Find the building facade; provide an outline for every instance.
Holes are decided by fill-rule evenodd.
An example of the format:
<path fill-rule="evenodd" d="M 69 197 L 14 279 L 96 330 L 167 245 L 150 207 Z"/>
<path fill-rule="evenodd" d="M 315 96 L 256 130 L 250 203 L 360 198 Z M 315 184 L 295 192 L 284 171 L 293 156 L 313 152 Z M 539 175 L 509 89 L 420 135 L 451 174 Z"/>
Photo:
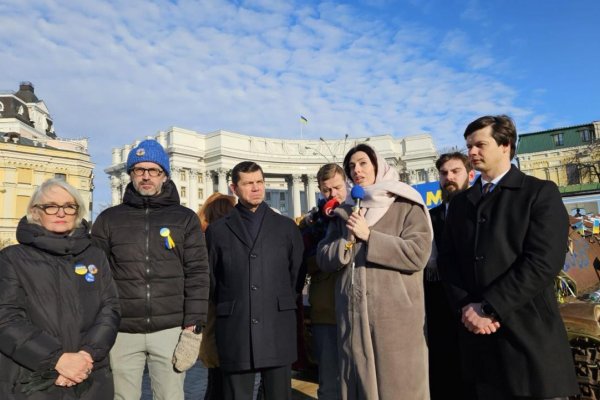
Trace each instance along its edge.
<path fill-rule="evenodd" d="M 316 174 L 320 166 L 328 162 L 342 162 L 346 151 L 357 143 L 366 142 L 385 158 L 390 165 L 397 169 L 406 182 L 417 183 L 437 180 L 438 176 L 434 165 L 437 155 L 431 135 L 423 134 L 397 139 L 389 135 L 374 136 L 355 139 L 324 140 L 281 139 L 250 136 L 221 130 L 206 134 L 175 127 L 153 137 L 165 148 L 170 157 L 171 167 L 171 177 L 179 190 L 182 204 L 196 211 L 213 192 L 229 193 L 230 172 L 239 161 L 250 160 L 259 163 L 264 170 L 266 186 L 266 202 L 284 215 L 296 218 L 317 205 L 318 191 Z M 112 205 L 120 204 L 126 186 L 130 180 L 125 168 L 128 152 L 140 142 L 113 149 L 112 165 L 105 170 L 110 179 L 112 192 Z"/>
<path fill-rule="evenodd" d="M 524 173 L 543 179 L 554 181 L 558 186 L 563 196 L 563 201 L 567 207 L 568 211 L 576 213 L 577 209 L 584 210 L 588 213 L 598 213 L 600 208 L 600 121 L 595 121 L 591 123 L 530 133 L 519 135 L 517 150 L 517 157 L 520 168 Z"/>
<path fill-rule="evenodd" d="M 24 81 L 17 92 L 0 92 L 0 240 L 4 246 L 15 241 L 15 233 L 18 222 L 26 213 L 26 207 L 35 188 L 47 179 L 57 177 L 62 178 L 78 189 L 90 210 L 92 207 L 93 175 L 92 173 L 94 166 L 90 158 L 87 139 L 67 139 L 59 138 L 54 131 L 52 119 L 44 102 L 35 96 L 33 84 Z"/>

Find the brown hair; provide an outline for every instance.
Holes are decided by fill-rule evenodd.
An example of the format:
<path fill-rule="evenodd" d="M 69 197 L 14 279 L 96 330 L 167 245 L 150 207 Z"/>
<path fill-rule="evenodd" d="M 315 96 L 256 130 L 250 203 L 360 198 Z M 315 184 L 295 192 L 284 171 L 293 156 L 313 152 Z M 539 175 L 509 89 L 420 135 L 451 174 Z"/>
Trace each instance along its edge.
<path fill-rule="evenodd" d="M 317 175 L 317 180 L 319 187 L 323 182 L 332 178 L 337 174 L 339 174 L 345 180 L 345 175 L 344 171 L 341 166 L 336 163 L 329 163 L 324 165 L 318 170 Z"/>
<path fill-rule="evenodd" d="M 228 214 L 234 207 L 236 203 L 236 199 L 234 196 L 226 195 L 216 192 L 207 198 L 206 202 L 201 207 L 197 214 L 200 220 L 202 231 L 205 232 L 209 224 Z"/>
<path fill-rule="evenodd" d="M 510 145 L 510 159 L 512 160 L 515 153 L 517 136 L 516 127 L 513 120 L 508 115 L 500 115 L 496 116 L 484 116 L 477 119 L 470 123 L 467 127 L 464 134 L 465 139 L 473 133 L 488 126 L 492 126 L 492 136 L 498 145 Z"/>
<path fill-rule="evenodd" d="M 472 166 L 468 158 L 468 156 L 460 152 L 452 152 L 450 153 L 445 153 L 440 156 L 437 160 L 435 164 L 437 170 L 440 171 L 441 167 L 448 161 L 454 159 L 461 160 L 464 165 L 467 172 L 469 172 L 472 170 Z"/>

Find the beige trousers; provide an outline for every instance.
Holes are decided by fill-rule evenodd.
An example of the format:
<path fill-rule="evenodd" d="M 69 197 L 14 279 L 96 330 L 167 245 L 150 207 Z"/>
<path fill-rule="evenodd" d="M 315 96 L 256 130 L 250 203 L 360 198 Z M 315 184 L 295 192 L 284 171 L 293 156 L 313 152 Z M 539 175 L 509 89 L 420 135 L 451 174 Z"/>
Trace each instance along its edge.
<path fill-rule="evenodd" d="M 140 333 L 136 334 L 119 332 L 114 345 L 110 353 L 110 362 L 113 373 L 115 390 L 115 400 L 139 400 L 141 396 L 141 388 L 144 368 L 147 362 L 154 400 L 184 400 L 184 386 L 185 373 L 178 373 L 173 369 L 172 356 L 181 332 L 181 328 L 177 327 L 147 334 Z"/>

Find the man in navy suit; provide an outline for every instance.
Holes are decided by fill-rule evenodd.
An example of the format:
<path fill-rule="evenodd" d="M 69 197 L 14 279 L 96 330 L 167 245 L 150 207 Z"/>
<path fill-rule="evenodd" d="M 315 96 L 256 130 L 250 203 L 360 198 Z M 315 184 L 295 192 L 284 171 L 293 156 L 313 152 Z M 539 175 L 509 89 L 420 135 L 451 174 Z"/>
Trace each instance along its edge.
<path fill-rule="evenodd" d="M 262 168 L 252 161 L 243 161 L 233 168 L 231 189 L 238 197 L 238 204 L 228 215 L 209 225 L 206 236 L 210 263 L 212 297 L 216 305 L 216 324 L 215 335 L 221 370 L 223 371 L 224 400 L 252 400 L 255 373 L 261 374 L 265 399 L 291 399 L 291 364 L 297 359 L 296 340 L 296 285 L 303 255 L 303 241 L 299 230 L 294 221 L 273 211 L 265 202 L 265 183 Z"/>
<path fill-rule="evenodd" d="M 472 187 L 456 196 L 450 203 L 439 262 L 442 279 L 449 284 L 455 310 L 460 313 L 463 326 L 459 333 L 463 373 L 475 399 L 564 399 L 579 392 L 573 362 L 565 328 L 559 313 L 554 291 L 554 279 L 563 267 L 567 248 L 568 217 L 556 184 L 523 174 L 511 162 L 515 152 L 517 134 L 515 125 L 508 116 L 483 116 L 469 124 L 464 133 L 471 165 L 482 174 Z"/>

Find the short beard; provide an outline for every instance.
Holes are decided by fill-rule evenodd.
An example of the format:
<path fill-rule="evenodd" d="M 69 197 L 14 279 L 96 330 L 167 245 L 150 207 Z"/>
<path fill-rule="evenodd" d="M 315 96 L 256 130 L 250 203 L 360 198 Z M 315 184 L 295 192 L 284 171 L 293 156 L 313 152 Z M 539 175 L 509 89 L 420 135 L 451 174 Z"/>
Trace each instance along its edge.
<path fill-rule="evenodd" d="M 468 180 L 463 183 L 462 187 L 459 187 L 456 183 L 452 182 L 448 182 L 444 187 L 441 187 L 442 195 L 442 201 L 447 203 L 451 201 L 456 195 L 462 192 L 467 189 L 469 184 Z M 446 189 L 453 186 L 454 190 L 450 191 Z"/>
<path fill-rule="evenodd" d="M 141 183 L 140 184 L 137 188 L 135 184 L 134 186 L 135 190 L 142 196 L 149 197 L 156 196 L 160 194 L 161 193 L 163 184 L 161 183 L 156 186 L 152 189 L 148 190 L 145 190 L 140 187 Z"/>

